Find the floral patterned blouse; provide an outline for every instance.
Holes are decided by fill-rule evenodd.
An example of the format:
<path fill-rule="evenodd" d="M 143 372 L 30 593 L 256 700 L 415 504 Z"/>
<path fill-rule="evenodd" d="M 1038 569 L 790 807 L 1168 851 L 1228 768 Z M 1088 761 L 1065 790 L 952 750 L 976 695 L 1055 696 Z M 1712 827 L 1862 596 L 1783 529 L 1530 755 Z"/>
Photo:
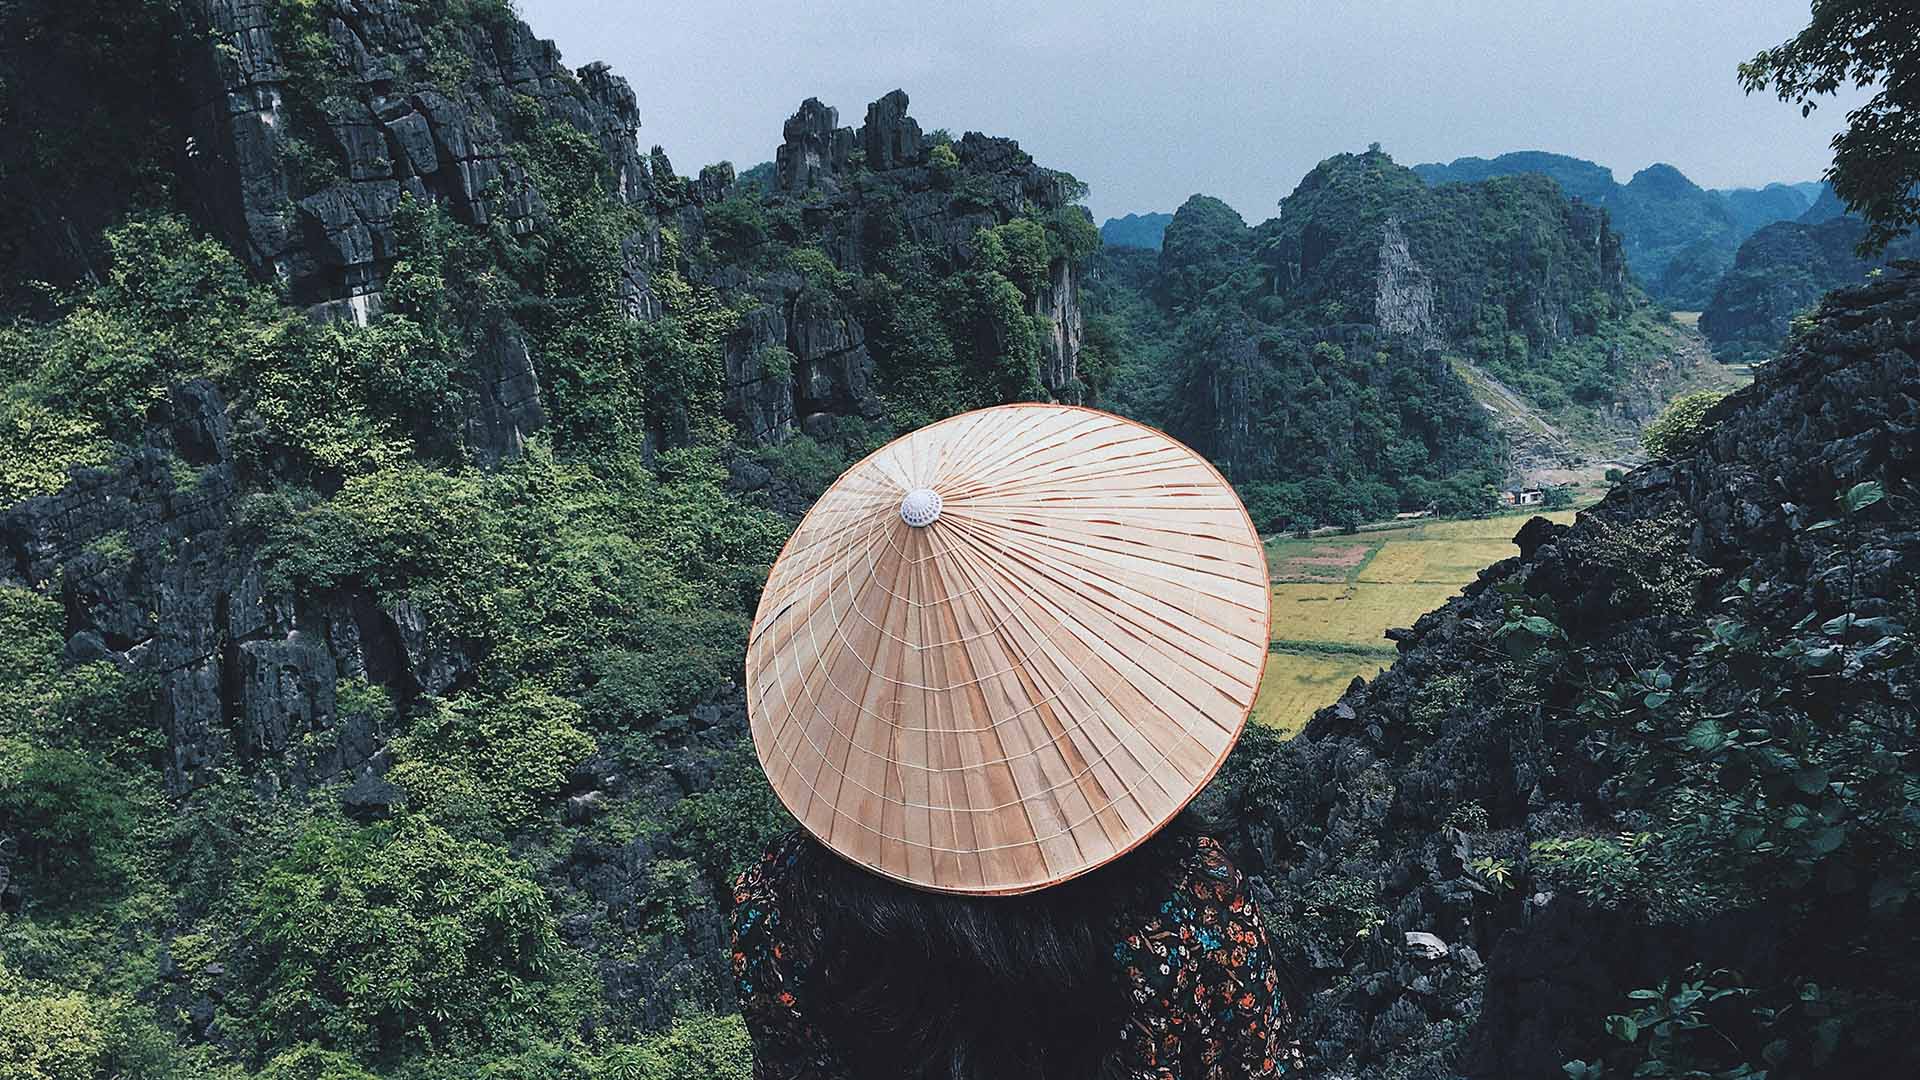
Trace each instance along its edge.
<path fill-rule="evenodd" d="M 1239 872 L 1212 838 L 1195 836 L 1183 854 L 1175 888 L 1141 927 L 1120 935 L 1111 954 L 1131 991 L 1133 1005 L 1116 1050 L 1129 1076 L 1147 1080 L 1233 1080 L 1290 1075 L 1299 1054 L 1285 1043 L 1291 1024 L 1258 910 Z M 741 1007 L 755 1046 L 755 1080 L 846 1080 L 847 1070 L 810 1018 L 807 993 L 813 943 L 796 937 L 781 911 L 780 884 L 809 841 L 796 831 L 778 841 L 735 884 L 732 920 L 732 965 Z"/>

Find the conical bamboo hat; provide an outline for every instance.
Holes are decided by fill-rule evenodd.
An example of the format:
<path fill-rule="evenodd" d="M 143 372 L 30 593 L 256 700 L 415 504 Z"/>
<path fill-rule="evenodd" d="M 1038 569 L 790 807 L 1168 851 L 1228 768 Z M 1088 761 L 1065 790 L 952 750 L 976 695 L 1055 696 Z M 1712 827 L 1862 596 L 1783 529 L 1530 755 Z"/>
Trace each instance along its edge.
<path fill-rule="evenodd" d="M 1096 410 L 1056 405 L 1007 405 L 956 416 L 901 437 L 849 469 L 809 511 L 773 568 L 758 610 L 747 653 L 748 706 L 754 745 L 775 792 L 811 834 L 845 858 L 887 877 L 936 892 L 1018 894 L 1067 880 L 1123 854 L 1172 818 L 1212 777 L 1247 721 L 1268 649 L 1270 594 L 1262 545 L 1233 489 L 1207 461 L 1157 430 Z"/>

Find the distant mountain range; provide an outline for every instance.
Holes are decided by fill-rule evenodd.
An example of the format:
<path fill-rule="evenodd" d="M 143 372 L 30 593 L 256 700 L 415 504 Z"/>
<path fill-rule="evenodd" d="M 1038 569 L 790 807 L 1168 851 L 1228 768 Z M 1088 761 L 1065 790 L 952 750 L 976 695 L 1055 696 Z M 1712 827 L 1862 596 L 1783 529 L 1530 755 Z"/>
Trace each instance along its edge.
<path fill-rule="evenodd" d="M 1795 220 L 1814 203 L 1820 188 L 1776 183 L 1757 189 L 1708 190 L 1699 186 L 1670 164 L 1655 164 L 1639 171 L 1625 184 L 1616 183 L 1612 171 L 1591 161 L 1536 151 L 1502 155 L 1493 159 L 1460 158 L 1450 164 L 1415 165 L 1413 170 L 1431 185 L 1471 181 L 1518 173 L 1541 173 L 1554 178 L 1568 195 L 1608 209 L 1613 227 L 1622 235 L 1630 267 L 1655 299 L 1675 309 L 1698 310 L 1706 306 L 1722 274 L 1731 266 L 1740 244 L 1755 231 L 1773 222 Z"/>
<path fill-rule="evenodd" d="M 1218 198 L 1195 194 L 1163 225 L 1151 214 L 1106 223 L 1108 242 L 1088 277 L 1086 362 L 1105 404 L 1159 425 L 1209 456 L 1246 492 L 1257 524 L 1270 529 L 1368 520 L 1406 509 L 1470 510 L 1487 487 L 1532 464 L 1575 457 L 1550 421 L 1514 433 L 1482 394 L 1575 423 L 1584 431 L 1630 437 L 1706 357 L 1645 295 L 1629 274 L 1622 240 L 1593 202 L 1568 200 L 1552 179 L 1531 174 L 1433 186 L 1377 149 L 1329 158 L 1304 177 L 1274 218 L 1253 225 Z M 1143 244 L 1114 243 L 1114 235 L 1142 237 Z"/>
<path fill-rule="evenodd" d="M 1130 213 L 1120 218 L 1110 218 L 1099 228 L 1102 239 L 1107 246 L 1118 247 L 1131 247 L 1157 250 L 1161 248 L 1165 230 L 1173 218 L 1172 213 L 1154 213 L 1140 214 Z"/>
<path fill-rule="evenodd" d="M 1774 183 L 1761 188 L 1704 189 L 1669 164 L 1655 164 L 1639 171 L 1625 184 L 1618 183 L 1610 169 L 1589 160 L 1541 151 L 1519 151 L 1492 158 L 1464 157 L 1451 162 L 1414 165 L 1412 171 L 1430 186 L 1476 182 L 1513 175 L 1538 174 L 1552 178 L 1567 196 L 1608 210 L 1612 227 L 1623 237 L 1628 265 L 1652 298 L 1675 310 L 1705 309 L 1722 275 L 1732 266 L 1740 244 L 1759 229 L 1776 222 L 1795 221 L 1818 209 L 1821 221 L 1837 215 L 1841 208 L 1820 182 Z M 1108 245 L 1158 249 L 1170 214 L 1148 213 L 1109 219 L 1100 231 Z"/>

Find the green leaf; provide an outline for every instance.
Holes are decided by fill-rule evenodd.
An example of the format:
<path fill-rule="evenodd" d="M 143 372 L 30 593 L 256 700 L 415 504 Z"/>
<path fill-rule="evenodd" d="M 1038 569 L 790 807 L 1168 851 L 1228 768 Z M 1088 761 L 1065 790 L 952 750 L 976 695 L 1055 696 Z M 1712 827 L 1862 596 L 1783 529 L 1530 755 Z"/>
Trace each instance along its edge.
<path fill-rule="evenodd" d="M 1847 492 L 1845 498 L 1848 513 L 1854 513 L 1882 501 L 1885 497 L 1884 487 L 1878 481 L 1866 481 L 1854 485 Z"/>
<path fill-rule="evenodd" d="M 1606 1029 L 1608 1033 L 1624 1042 L 1632 1043 L 1636 1040 L 1639 1033 L 1639 1025 L 1633 1018 L 1618 1014 L 1614 1014 L 1607 1017 L 1606 1022 Z"/>
<path fill-rule="evenodd" d="M 1838 526 L 1841 522 L 1837 519 L 1825 519 L 1808 527 L 1806 531 L 1819 531 L 1832 528 Z"/>
<path fill-rule="evenodd" d="M 1711 719 L 1702 719 L 1691 726 L 1688 732 L 1687 739 L 1688 744 L 1698 749 L 1709 752 L 1718 749 L 1726 743 L 1726 736 L 1718 723 Z M 1656 696 L 1663 697 L 1666 695 L 1649 695 L 1649 699 Z"/>
<path fill-rule="evenodd" d="M 1813 833 L 1808 839 L 1808 847 L 1816 854 L 1824 855 L 1835 850 L 1845 841 L 1846 829 L 1839 826 L 1829 826 Z"/>
<path fill-rule="evenodd" d="M 1559 632 L 1559 628 L 1551 621 L 1541 616 L 1535 615 L 1526 617 L 1521 624 L 1528 632 L 1543 638 L 1550 638 Z"/>
<path fill-rule="evenodd" d="M 1844 657 L 1839 649 L 1827 647 L 1811 648 L 1799 659 L 1800 666 L 1809 671 L 1819 673 L 1826 673 L 1840 670 L 1844 662 Z"/>
<path fill-rule="evenodd" d="M 1643 699 L 1644 706 L 1650 710 L 1658 709 L 1667 703 L 1671 698 L 1671 694 L 1664 692 L 1653 692 L 1647 694 Z"/>
<path fill-rule="evenodd" d="M 1793 785 L 1805 794 L 1819 794 L 1825 790 L 1830 781 L 1829 775 L 1825 769 L 1817 767 L 1808 767 L 1795 770 L 1792 776 Z"/>

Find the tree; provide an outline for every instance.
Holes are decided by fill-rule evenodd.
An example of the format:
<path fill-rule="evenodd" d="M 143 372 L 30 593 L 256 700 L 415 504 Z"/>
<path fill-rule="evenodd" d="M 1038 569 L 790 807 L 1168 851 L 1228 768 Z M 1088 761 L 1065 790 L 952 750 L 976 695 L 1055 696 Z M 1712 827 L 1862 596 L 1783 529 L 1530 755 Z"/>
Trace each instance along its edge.
<path fill-rule="evenodd" d="M 1879 90 L 1868 102 L 1847 114 L 1847 128 L 1833 139 L 1834 159 L 1826 175 L 1838 195 L 1869 224 L 1858 251 L 1872 256 L 1920 222 L 1920 7 L 1907 0 L 1813 0 L 1810 24 L 1791 40 L 1761 53 L 1738 69 L 1747 93 L 1772 89 L 1782 101 L 1800 105 L 1804 116 L 1817 108 L 1816 97 L 1836 93 L 1843 84 Z"/>

